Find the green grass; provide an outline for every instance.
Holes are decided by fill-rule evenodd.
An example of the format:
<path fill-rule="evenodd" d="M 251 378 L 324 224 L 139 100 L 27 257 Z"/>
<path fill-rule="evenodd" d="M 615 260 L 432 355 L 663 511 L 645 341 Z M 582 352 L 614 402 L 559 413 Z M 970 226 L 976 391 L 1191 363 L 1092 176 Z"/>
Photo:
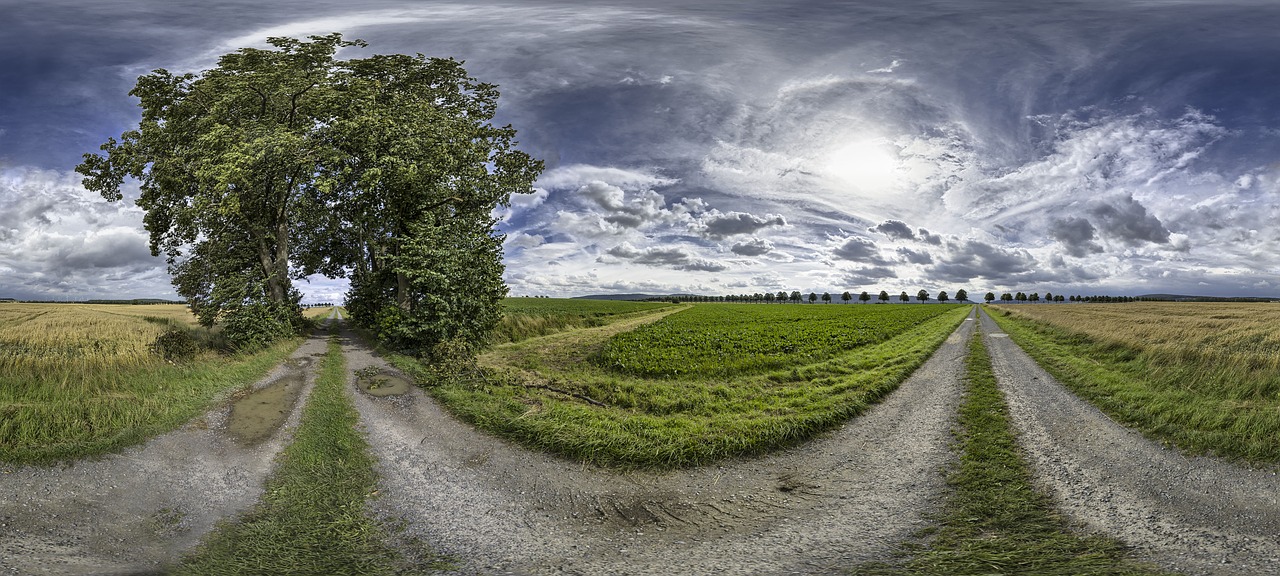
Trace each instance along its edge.
<path fill-rule="evenodd" d="M 173 573 L 183 575 L 285 574 L 294 575 L 364 575 L 413 573 L 410 560 L 388 545 L 390 533 L 365 515 L 365 500 L 376 490 L 376 478 L 366 442 L 355 429 L 359 419 L 345 391 L 346 379 L 345 361 L 336 340 L 329 345 L 328 353 L 291 445 L 282 452 L 276 471 L 268 482 L 261 504 L 237 524 L 224 524 Z"/>
<path fill-rule="evenodd" d="M 154 362 L 128 368 L 49 372 L 33 375 L 19 369 L 0 372 L 0 461 L 18 464 L 44 463 L 111 452 L 143 441 L 152 436 L 169 431 L 196 417 L 229 392 L 255 382 L 290 355 L 302 339 L 290 339 L 255 354 L 226 357 L 207 355 L 189 364 L 176 365 Z"/>
<path fill-rule="evenodd" d="M 1032 477 L 1010 429 L 1007 405 L 997 387 L 982 337 L 975 334 L 970 343 L 966 366 L 968 393 L 959 415 L 961 459 L 948 481 L 953 491 L 937 520 L 939 525 L 930 537 L 927 547 L 917 547 L 902 566 L 870 565 L 853 570 L 856 574 L 969 575 L 1011 574 L 1044 575 L 1144 575 L 1165 574 L 1156 568 L 1130 560 L 1123 545 L 1113 539 L 1075 534 L 1053 509 L 1052 500 L 1032 487 Z"/>
<path fill-rule="evenodd" d="M 894 389 L 929 356 L 964 319 L 969 307 L 938 307 L 941 313 L 887 340 L 847 350 L 823 352 L 821 361 L 725 379 L 640 378 L 619 374 L 584 360 L 610 336 L 606 328 L 561 334 L 501 347 L 494 354 L 519 359 L 509 370 L 489 369 L 483 378 L 444 373 L 410 358 L 393 356 L 393 362 L 431 390 L 454 413 L 481 428 L 532 446 L 577 460 L 615 467 L 675 468 L 701 464 L 729 457 L 754 454 L 802 442 L 851 418 Z M 594 406 L 574 396 L 526 385 L 542 385 L 596 400 L 606 406 Z M 823 306 L 788 307 L 818 312 Z M 770 306 L 747 307 L 767 315 Z M 709 304 L 694 307 L 716 308 L 727 305 Z M 798 329 L 804 322 L 790 322 Z M 886 310 L 892 307 L 865 307 Z"/>
<path fill-rule="evenodd" d="M 1136 428 L 1154 440 L 1171 444 L 1192 453 L 1206 453 L 1258 463 L 1280 463 L 1280 404 L 1273 389 L 1280 381 L 1280 375 L 1260 367 L 1249 367 L 1247 362 L 1208 362 L 1194 354 L 1175 355 L 1116 342 L 1105 342 L 1044 323 L 1002 314 L 998 309 L 990 315 L 1011 338 L 1060 382 L 1122 424 Z M 1242 381 L 1237 372 L 1246 368 L 1252 375 Z"/>
<path fill-rule="evenodd" d="M 596 300 L 582 299 L 525 298 L 507 298 L 502 301 L 504 316 L 491 334 L 490 339 L 495 344 L 519 341 L 534 337 L 547 335 L 571 329 L 601 326 L 618 319 L 670 306 L 671 303 Z"/>
<path fill-rule="evenodd" d="M 621 374 L 653 378 L 724 378 L 816 362 L 860 346 L 885 341 L 915 325 L 953 309 L 950 305 L 910 306 L 764 306 L 754 304 L 723 304 L 712 306 L 696 306 L 635 330 L 613 336 L 592 360 L 600 366 Z"/>

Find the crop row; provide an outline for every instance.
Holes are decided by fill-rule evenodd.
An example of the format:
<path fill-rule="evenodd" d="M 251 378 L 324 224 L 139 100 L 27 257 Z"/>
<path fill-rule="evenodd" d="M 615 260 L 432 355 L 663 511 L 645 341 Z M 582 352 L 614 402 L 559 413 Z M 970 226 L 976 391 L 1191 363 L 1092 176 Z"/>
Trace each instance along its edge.
<path fill-rule="evenodd" d="M 698 306 L 610 339 L 592 359 L 598 366 L 620 374 L 656 378 L 720 378 L 757 373 L 815 362 L 856 347 L 885 341 L 929 319 L 950 311 L 955 306 L 837 306 L 775 307 L 726 304 L 713 306 Z"/>

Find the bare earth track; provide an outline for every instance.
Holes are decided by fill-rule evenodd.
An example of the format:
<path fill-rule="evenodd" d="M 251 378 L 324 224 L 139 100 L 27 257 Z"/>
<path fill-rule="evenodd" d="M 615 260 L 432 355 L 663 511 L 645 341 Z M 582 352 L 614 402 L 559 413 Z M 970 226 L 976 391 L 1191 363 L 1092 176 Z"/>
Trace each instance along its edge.
<path fill-rule="evenodd" d="M 842 573 L 860 561 L 889 558 L 896 546 L 927 524 L 923 514 L 941 503 L 946 465 L 952 461 L 950 432 L 962 393 L 961 379 L 965 343 L 976 322 L 965 322 L 922 367 L 885 400 L 840 429 L 797 448 L 754 459 L 669 473 L 613 472 L 531 452 L 460 423 L 419 390 L 382 399 L 353 391 L 371 446 L 380 463 L 380 496 L 373 504 L 380 517 L 406 521 L 409 531 L 456 560 L 457 573 L 539 574 Z M 343 346 L 351 372 L 368 367 L 392 370 L 348 333 Z"/>
<path fill-rule="evenodd" d="M 13 466 L 0 463 L 0 575 L 113 574 L 159 573 L 210 532 L 218 521 L 244 512 L 257 502 L 276 454 L 288 444 L 304 403 L 296 400 L 282 407 L 288 414 L 282 426 L 239 438 L 228 431 L 233 409 L 231 403 L 214 409 L 183 427 L 116 454 L 52 466 Z M 298 388 L 289 398 L 306 398 L 315 380 L 314 358 L 325 354 L 326 338 L 320 334 L 304 342 L 287 361 L 255 386 L 258 391 L 274 384 L 287 384 Z"/>
<path fill-rule="evenodd" d="M 1165 448 L 1114 422 L 1095 407 L 1073 395 L 1034 362 L 983 311 L 981 325 L 999 383 L 1007 398 L 1013 422 L 1040 482 L 1046 486 L 1063 512 L 1089 529 L 1110 534 L 1132 546 L 1142 556 L 1178 572 L 1189 574 L 1280 574 L 1280 477 L 1275 469 L 1252 469 L 1210 457 L 1188 457 L 1175 450 Z"/>
<path fill-rule="evenodd" d="M 979 323 L 1021 442 L 1040 481 L 1067 515 L 1087 529 L 1119 537 L 1146 558 L 1187 574 L 1280 574 L 1280 480 L 1275 469 L 1251 469 L 1210 458 L 1187 458 L 1118 425 L 1056 383 L 984 315 L 971 316 L 899 389 L 845 426 L 801 446 L 762 457 L 667 473 L 609 471 L 526 450 L 459 422 L 416 387 L 401 395 L 374 396 L 355 387 L 356 372 L 367 368 L 396 373 L 348 330 L 341 333 L 353 398 L 382 476 L 372 510 L 451 558 L 458 574 L 815 574 L 842 573 L 866 560 L 886 560 L 921 528 L 945 498 L 944 473 L 953 459 L 951 430 L 962 395 L 964 343 Z M 0 574 L 136 574 L 163 571 L 222 520 L 246 511 L 258 499 L 276 453 L 288 442 L 304 402 L 293 401 L 284 425 L 263 440 L 236 440 L 227 428 L 231 406 L 216 409 L 181 429 L 115 455 L 56 466 L 0 466 Z M 325 353 L 325 336 L 313 337 L 257 388 L 285 378 L 299 378 L 305 399 L 314 381 L 314 359 Z"/>

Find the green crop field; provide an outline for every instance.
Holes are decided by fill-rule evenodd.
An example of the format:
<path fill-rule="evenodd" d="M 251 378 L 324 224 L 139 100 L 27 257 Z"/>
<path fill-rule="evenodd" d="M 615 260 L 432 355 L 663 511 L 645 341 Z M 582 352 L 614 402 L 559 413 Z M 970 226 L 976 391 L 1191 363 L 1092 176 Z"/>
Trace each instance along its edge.
<path fill-rule="evenodd" d="M 891 391 L 927 359 L 972 309 L 962 305 L 892 306 L 788 306 L 701 304 L 634 313 L 601 327 L 578 329 L 499 346 L 481 356 L 479 371 L 449 371 L 404 357 L 391 358 L 461 417 L 492 432 L 580 460 L 622 467 L 680 467 L 764 451 L 803 441 L 858 414 Z M 657 367 L 632 371 L 618 367 L 618 352 L 629 349 L 637 367 Z M 661 368 L 664 364 L 682 367 L 680 372 Z"/>
<path fill-rule="evenodd" d="M 857 347 L 887 340 L 920 323 L 951 310 L 950 306 L 763 306 L 752 304 L 723 304 L 714 306 L 699 306 L 629 332 L 613 336 L 593 359 L 598 365 L 621 374 L 657 378 L 723 378 L 815 362 Z"/>
<path fill-rule="evenodd" d="M 569 329 L 602 326 L 621 317 L 672 306 L 671 303 L 549 298 L 507 298 L 502 301 L 503 319 L 495 328 L 490 338 L 493 343 L 506 343 L 549 334 Z"/>

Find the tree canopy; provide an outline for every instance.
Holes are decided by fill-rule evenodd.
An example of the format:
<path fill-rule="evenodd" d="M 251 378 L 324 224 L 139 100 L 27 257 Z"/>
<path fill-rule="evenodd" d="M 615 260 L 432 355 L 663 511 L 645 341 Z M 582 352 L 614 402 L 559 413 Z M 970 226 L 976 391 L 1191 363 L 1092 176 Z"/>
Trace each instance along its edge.
<path fill-rule="evenodd" d="M 224 321 L 234 342 L 245 347 L 300 329 L 299 294 L 291 282 L 315 273 L 353 279 L 347 302 L 352 317 L 395 346 L 421 352 L 449 339 L 477 345 L 499 316 L 498 300 L 507 293 L 502 280 L 501 237 L 494 232 L 493 209 L 509 204 L 510 194 L 529 192 L 543 164 L 515 149 L 515 129 L 492 125 L 499 95 L 495 86 L 472 79 L 457 60 L 383 54 L 351 60 L 335 60 L 338 49 L 365 45 L 334 34 L 303 39 L 269 38 L 270 49 L 244 48 L 222 56 L 214 69 L 178 75 L 161 68 L 141 77 L 130 94 L 139 98 L 143 116 L 139 126 L 106 143 L 77 167 L 87 188 L 118 202 L 125 178 L 138 179 L 152 254 L 166 256 L 175 287 L 205 326 Z"/>

